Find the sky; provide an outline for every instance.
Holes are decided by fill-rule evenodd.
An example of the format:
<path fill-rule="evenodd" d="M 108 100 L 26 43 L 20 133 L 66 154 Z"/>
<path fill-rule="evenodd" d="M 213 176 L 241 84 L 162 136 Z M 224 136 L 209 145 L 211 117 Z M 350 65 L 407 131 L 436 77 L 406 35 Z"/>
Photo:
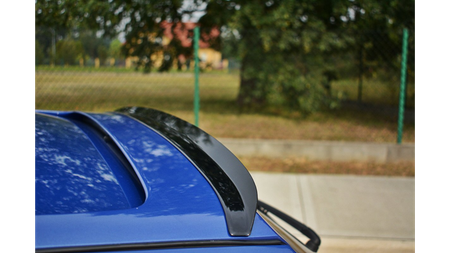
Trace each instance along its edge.
<path fill-rule="evenodd" d="M 195 11 L 192 16 L 187 15 L 183 16 L 182 21 L 185 22 L 196 22 L 206 13 L 203 11 Z M 184 10 L 189 9 L 189 6 L 192 5 L 193 1 L 191 0 L 187 0 L 183 1 L 183 4 L 180 10 Z M 207 4 L 205 2 L 199 6 L 198 9 L 202 10 L 206 8 Z"/>

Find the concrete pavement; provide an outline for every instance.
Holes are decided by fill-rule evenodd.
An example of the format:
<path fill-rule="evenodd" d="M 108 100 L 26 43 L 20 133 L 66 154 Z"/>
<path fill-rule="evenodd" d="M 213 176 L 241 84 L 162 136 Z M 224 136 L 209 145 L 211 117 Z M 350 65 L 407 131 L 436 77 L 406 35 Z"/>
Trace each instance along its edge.
<path fill-rule="evenodd" d="M 335 252 L 415 252 L 415 178 L 398 177 L 329 175 L 284 174 L 278 173 L 250 172 L 257 186 L 259 199 L 287 213 L 313 229 L 321 236 L 322 242 L 319 253 Z M 291 233 L 303 240 L 307 239 L 295 230 L 289 229 Z"/>

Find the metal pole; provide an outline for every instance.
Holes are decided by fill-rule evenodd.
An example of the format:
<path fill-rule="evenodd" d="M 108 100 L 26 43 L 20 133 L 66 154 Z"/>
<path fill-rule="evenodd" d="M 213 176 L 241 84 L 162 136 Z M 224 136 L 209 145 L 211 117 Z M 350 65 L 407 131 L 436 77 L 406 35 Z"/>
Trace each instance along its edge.
<path fill-rule="evenodd" d="M 194 101 L 194 106 L 195 126 L 197 126 L 198 128 L 199 122 L 199 109 L 200 105 L 199 88 L 199 59 L 198 55 L 199 45 L 199 27 L 195 27 L 194 30 L 194 59 L 195 63 L 194 67 L 195 75 L 195 80 Z"/>
<path fill-rule="evenodd" d="M 364 69 L 363 64 L 363 50 L 362 41 L 359 50 L 359 75 L 358 92 L 358 98 L 357 98 L 359 103 L 363 102 L 362 101 L 362 93 L 363 77 L 363 73 Z"/>
<path fill-rule="evenodd" d="M 401 75 L 400 85 L 399 104 L 399 110 L 398 125 L 397 144 L 401 144 L 402 140 L 403 124 L 404 106 L 405 100 L 405 90 L 407 63 L 407 59 L 408 37 L 408 31 L 405 27 L 405 29 L 403 29 L 403 45 L 402 54 Z"/>

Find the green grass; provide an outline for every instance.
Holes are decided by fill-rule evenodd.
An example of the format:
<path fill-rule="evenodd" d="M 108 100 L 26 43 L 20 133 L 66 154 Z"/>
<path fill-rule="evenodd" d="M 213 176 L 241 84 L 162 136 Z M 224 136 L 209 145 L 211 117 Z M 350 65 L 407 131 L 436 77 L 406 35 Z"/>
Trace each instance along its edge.
<path fill-rule="evenodd" d="M 71 110 L 75 109 L 80 110 L 96 111 L 111 110 L 119 106 L 130 105 L 145 105 L 155 107 L 162 107 L 173 110 L 178 107 L 183 108 L 189 100 L 185 95 L 188 92 L 192 93 L 191 81 L 189 76 L 174 76 L 170 77 L 170 83 L 167 83 L 167 76 L 154 74 L 149 75 L 116 73 L 75 73 L 71 72 L 59 73 L 37 73 L 36 74 L 36 108 Z"/>
<path fill-rule="evenodd" d="M 396 138 L 396 118 L 385 117 L 368 111 L 357 109 L 345 109 L 320 112 L 305 118 L 299 113 L 294 111 L 289 112 L 278 108 L 269 108 L 260 113 L 241 112 L 235 103 L 239 85 L 239 75 L 220 72 L 213 72 L 200 74 L 200 94 L 201 98 L 200 113 L 200 127 L 215 137 L 243 138 L 294 139 L 352 141 L 395 142 Z M 194 119 L 193 111 L 194 75 L 188 72 L 180 73 L 153 73 L 145 75 L 137 72 L 90 71 L 81 71 L 68 68 L 63 71 L 57 68 L 37 68 L 35 78 L 36 109 L 58 110 L 111 111 L 124 106 L 142 106 L 154 108 L 171 113 L 192 123 Z M 404 142 L 414 142 L 414 124 L 405 124 L 404 137 Z M 338 85 L 345 87 L 344 83 Z"/>
<path fill-rule="evenodd" d="M 400 80 L 395 79 L 387 80 L 382 80 L 379 78 L 368 79 L 364 78 L 362 85 L 362 101 L 368 103 L 382 105 L 388 105 L 393 106 L 398 105 L 399 93 L 399 88 Z M 356 101 L 358 98 L 358 85 L 359 81 L 356 79 L 348 79 L 344 80 L 340 80 L 336 81 L 332 84 L 333 94 L 336 95 L 340 92 L 344 94 L 345 98 Z M 414 107 L 414 99 L 413 95 L 415 91 L 414 83 L 407 85 L 407 90 L 406 107 Z"/>

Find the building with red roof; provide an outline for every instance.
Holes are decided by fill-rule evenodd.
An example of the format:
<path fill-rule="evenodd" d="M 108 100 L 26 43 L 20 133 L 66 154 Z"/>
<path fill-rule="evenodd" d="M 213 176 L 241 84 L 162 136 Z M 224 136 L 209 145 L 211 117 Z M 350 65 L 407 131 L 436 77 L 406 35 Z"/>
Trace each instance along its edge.
<path fill-rule="evenodd" d="M 216 50 L 211 47 L 211 42 L 218 38 L 220 36 L 220 32 L 218 28 L 214 28 L 208 33 L 204 32 L 200 34 L 201 38 L 199 42 L 199 49 L 200 67 L 206 69 L 219 69 L 226 68 L 227 62 L 222 61 L 222 56 L 221 52 Z M 193 30 L 199 24 L 191 22 L 176 23 L 174 28 L 174 23 L 163 21 L 160 26 L 163 28 L 163 32 L 162 43 L 163 47 L 169 45 L 175 36 L 180 42 L 182 47 L 189 48 L 193 48 Z M 175 57 L 173 66 L 175 67 L 179 66 L 183 69 L 192 69 L 194 62 L 191 55 L 180 54 Z M 162 64 L 164 57 L 162 50 L 150 56 L 154 63 L 154 67 L 158 68 Z M 127 67 L 131 67 L 133 58 L 129 58 L 127 61 Z"/>

